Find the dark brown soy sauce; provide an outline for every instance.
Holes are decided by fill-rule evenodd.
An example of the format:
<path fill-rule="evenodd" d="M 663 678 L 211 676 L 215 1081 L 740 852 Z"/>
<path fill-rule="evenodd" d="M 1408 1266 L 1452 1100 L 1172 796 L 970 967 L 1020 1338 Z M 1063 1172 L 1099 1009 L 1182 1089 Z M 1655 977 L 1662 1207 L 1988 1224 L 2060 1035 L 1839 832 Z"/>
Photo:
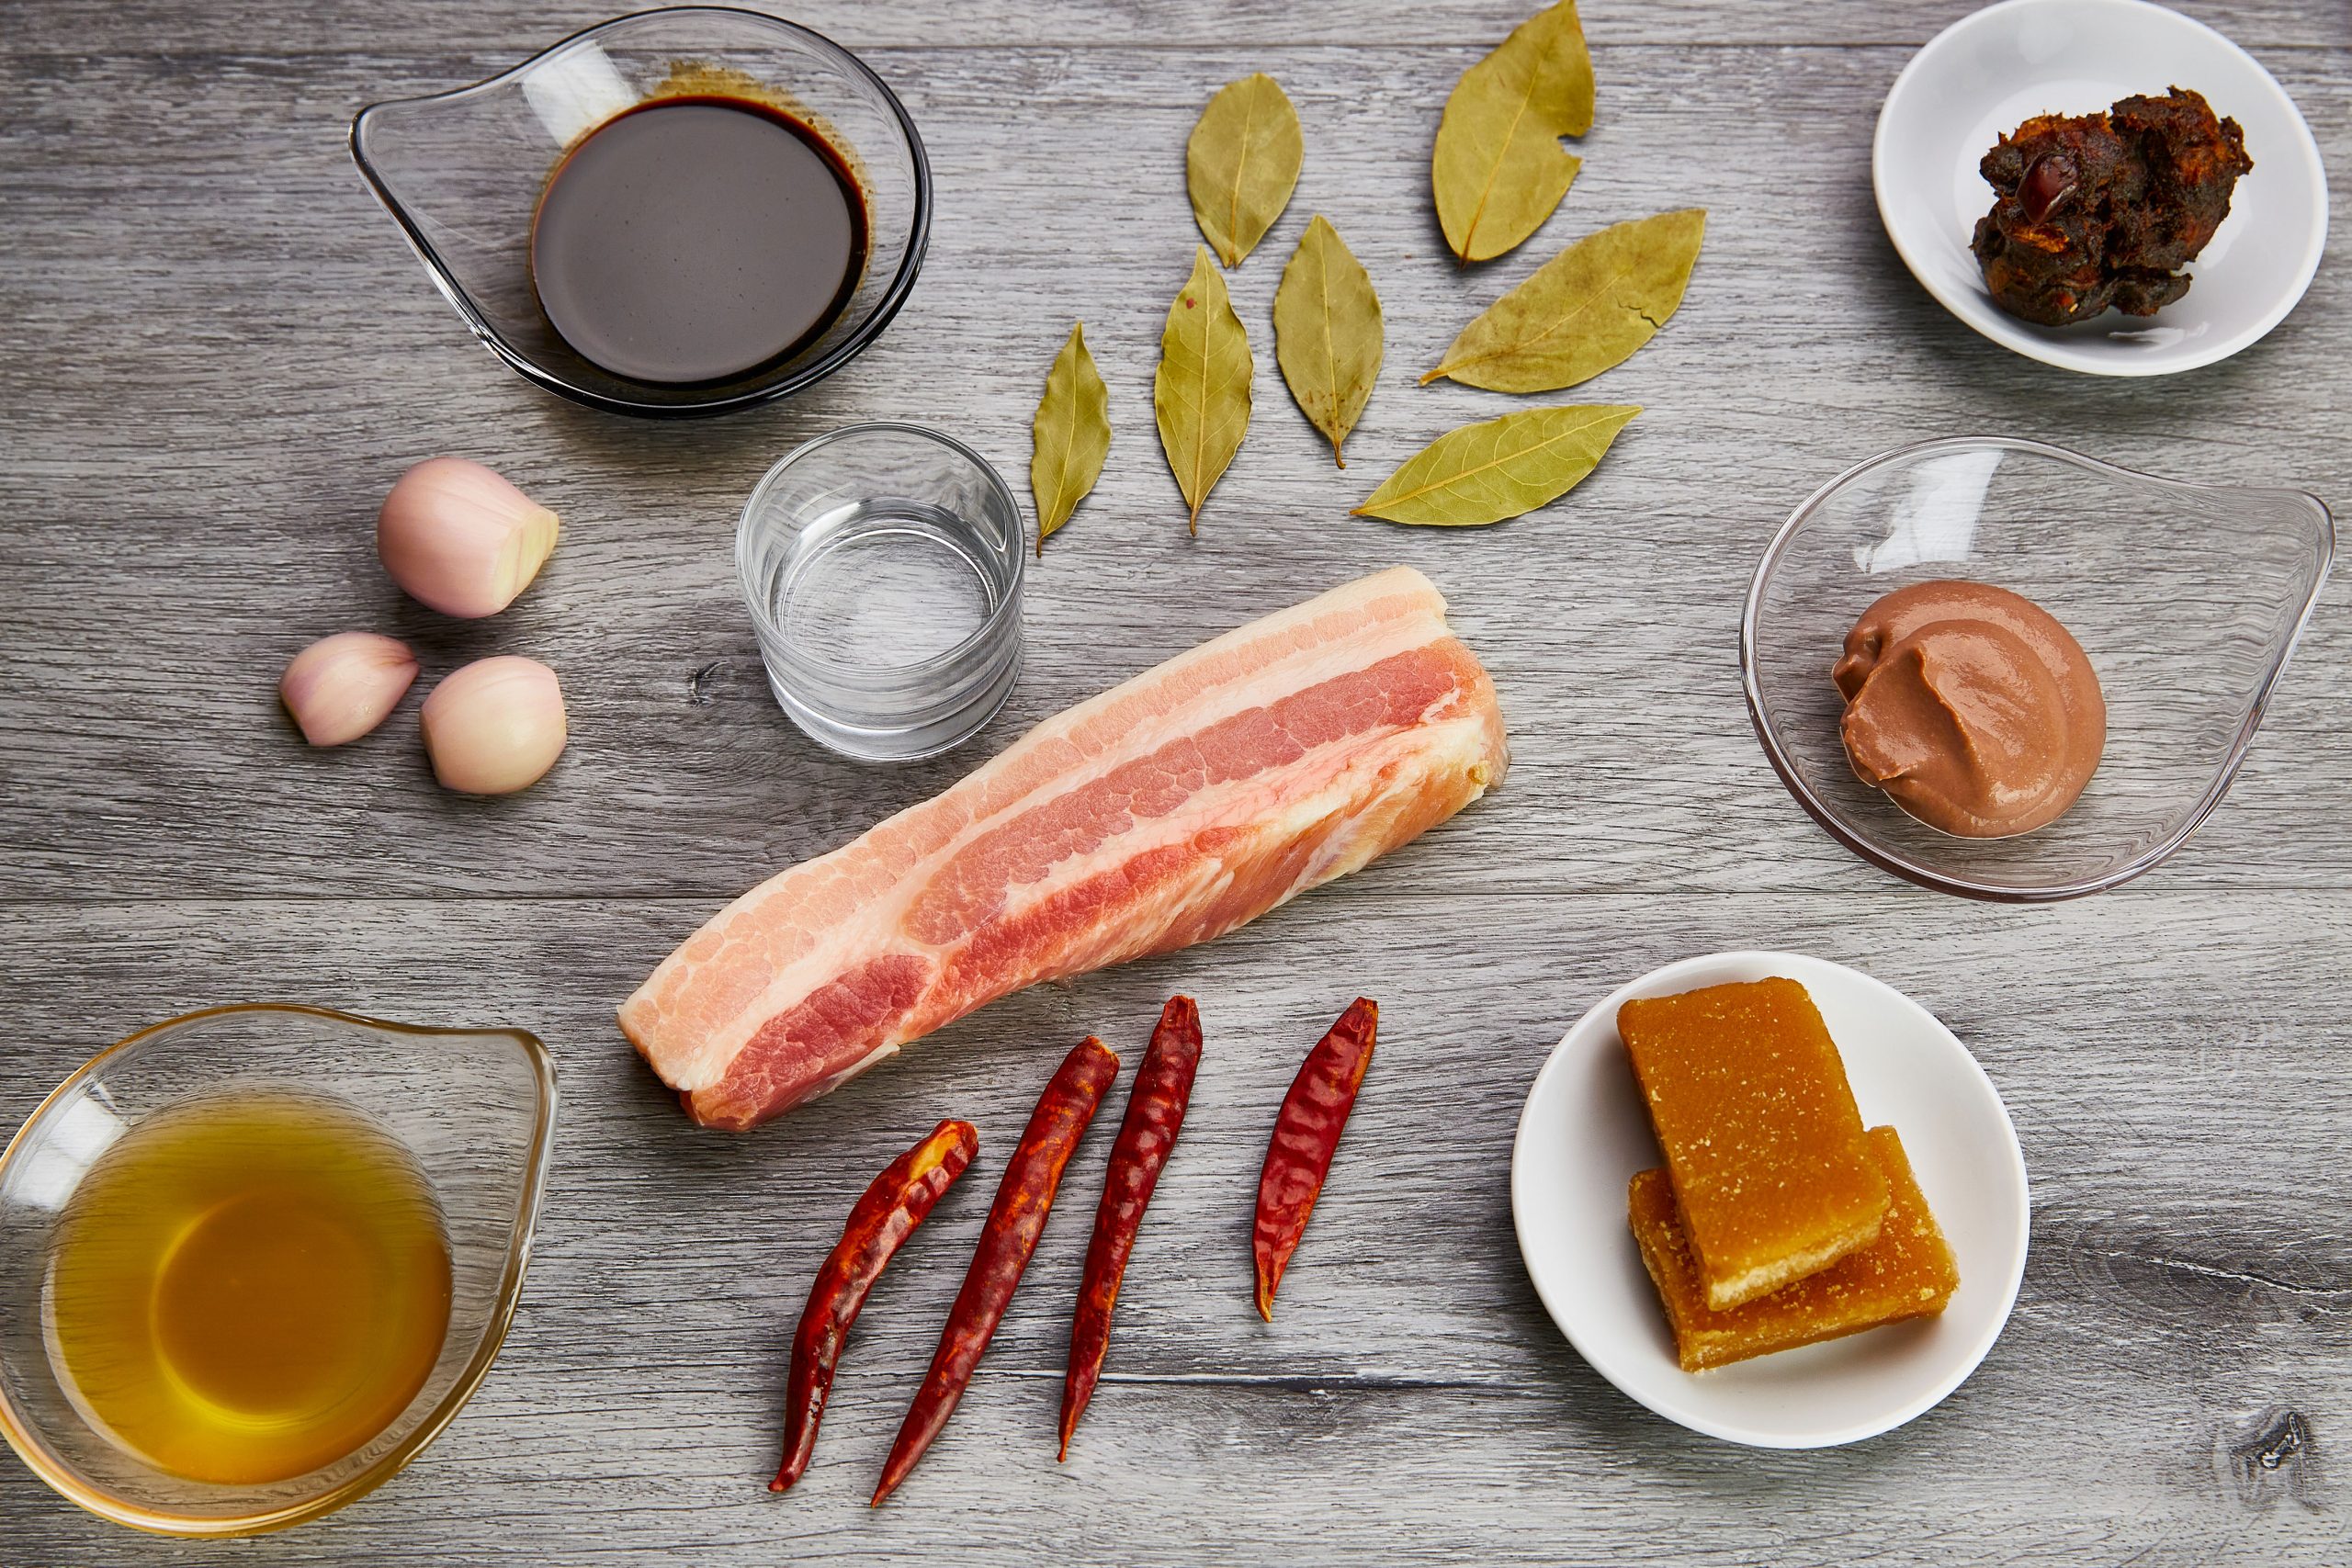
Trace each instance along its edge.
<path fill-rule="evenodd" d="M 863 272 L 868 241 L 864 195 L 842 155 L 814 128 L 771 106 L 727 95 L 683 95 L 654 99 L 615 116 L 577 142 L 551 175 L 533 220 L 530 265 L 537 296 L 553 329 L 583 357 L 617 376 L 645 384 L 684 385 L 729 380 L 784 360 L 819 338 L 848 305 Z"/>

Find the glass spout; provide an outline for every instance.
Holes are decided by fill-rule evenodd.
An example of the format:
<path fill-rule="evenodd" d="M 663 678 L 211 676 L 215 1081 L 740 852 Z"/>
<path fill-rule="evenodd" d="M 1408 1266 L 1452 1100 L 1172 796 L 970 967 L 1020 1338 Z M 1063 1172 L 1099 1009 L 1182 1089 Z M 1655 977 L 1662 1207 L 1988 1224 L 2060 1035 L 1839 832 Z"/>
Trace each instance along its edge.
<path fill-rule="evenodd" d="M 551 1058 L 537 1038 L 517 1029 L 424 1029 L 300 1005 L 251 1004 L 211 1009 L 155 1025 L 126 1039 L 76 1071 L 30 1116 L 0 1159 L 0 1433 L 41 1479 L 72 1501 L 119 1524 L 187 1537 L 242 1535 L 299 1524 L 355 1500 L 395 1474 L 451 1421 L 490 1369 L 518 1302 L 549 1165 L 556 1095 Z M 165 1472 L 107 1437 L 58 1370 L 50 1298 L 62 1218 L 83 1179 L 118 1139 L 157 1112 L 243 1091 L 286 1092 L 335 1101 L 392 1136 L 413 1159 L 438 1206 L 449 1256 L 450 1300 L 447 1336 L 422 1388 L 389 1426 L 354 1452 L 301 1476 L 260 1485 L 202 1483 Z"/>

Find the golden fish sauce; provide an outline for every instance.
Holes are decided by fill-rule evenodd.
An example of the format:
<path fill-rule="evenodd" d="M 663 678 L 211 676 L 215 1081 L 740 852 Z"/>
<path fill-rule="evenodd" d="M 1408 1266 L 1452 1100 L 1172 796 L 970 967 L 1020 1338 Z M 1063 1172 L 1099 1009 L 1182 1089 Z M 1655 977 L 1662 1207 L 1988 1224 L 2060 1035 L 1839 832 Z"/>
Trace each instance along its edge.
<path fill-rule="evenodd" d="M 449 1322 L 451 1266 L 441 1214 L 425 1178 L 401 1143 L 353 1106 L 323 1096 L 250 1089 L 184 1101 L 135 1124 L 96 1160 L 62 1213 L 48 1271 L 44 1328 L 60 1381 L 83 1416 L 118 1445 L 160 1469 L 198 1481 L 250 1485 L 297 1476 L 350 1455 L 393 1423 L 424 1385 L 439 1355 Z"/>

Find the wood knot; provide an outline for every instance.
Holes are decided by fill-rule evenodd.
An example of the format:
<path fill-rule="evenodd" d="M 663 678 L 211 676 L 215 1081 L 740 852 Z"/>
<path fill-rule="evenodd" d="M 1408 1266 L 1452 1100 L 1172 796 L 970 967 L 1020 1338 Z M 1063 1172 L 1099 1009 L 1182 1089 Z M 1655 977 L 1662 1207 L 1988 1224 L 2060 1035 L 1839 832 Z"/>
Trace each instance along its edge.
<path fill-rule="evenodd" d="M 2263 1510 L 2283 1498 L 2309 1508 L 2317 1508 L 2318 1478 L 2315 1439 L 2309 1420 L 2297 1409 L 2269 1410 L 2256 1420 L 2252 1432 L 2235 1438 L 2225 1430 L 2220 1439 L 2231 1482 L 2242 1504 Z"/>

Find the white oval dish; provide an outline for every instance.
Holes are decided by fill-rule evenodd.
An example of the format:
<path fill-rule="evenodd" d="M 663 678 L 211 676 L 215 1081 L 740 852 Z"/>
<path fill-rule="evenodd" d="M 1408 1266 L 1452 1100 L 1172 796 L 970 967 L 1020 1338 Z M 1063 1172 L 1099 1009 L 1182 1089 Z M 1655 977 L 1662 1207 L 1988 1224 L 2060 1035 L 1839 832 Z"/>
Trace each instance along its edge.
<path fill-rule="evenodd" d="M 1976 1368 L 1999 1335 L 2016 1299 L 2027 1254 L 2030 1216 L 2026 1171 L 2013 1126 L 1995 1088 L 1960 1041 L 1919 1004 L 1860 972 L 1815 957 L 1774 952 L 1733 952 L 1673 963 L 1621 987 L 1577 1021 L 1538 1073 L 1520 1120 L 1511 1165 L 1512 1210 L 1521 1252 L 1541 1299 L 1569 1341 L 1605 1379 L 1648 1409 L 1707 1436 L 1752 1446 L 1799 1450 L 1850 1443 L 1899 1427 L 1939 1403 Z M 1623 1001 L 1779 976 L 1804 984 L 1838 1044 L 1866 1125 L 1895 1125 L 1920 1186 L 1957 1258 L 1961 1283 L 1943 1314 L 1694 1374 L 1681 1371 L 1662 1310 L 1627 1226 L 1627 1182 L 1662 1160 L 1614 1024 Z"/>
<path fill-rule="evenodd" d="M 1974 331 L 2023 355 L 2075 371 L 2113 376 L 2165 375 L 2218 362 L 2261 338 L 2296 306 L 2314 275 L 2324 245 L 2328 209 L 2325 177 L 2312 133 L 2282 87 L 2258 62 L 2214 29 L 2146 0 L 2005 0 L 1952 24 L 1923 48 L 1899 74 L 1883 107 L 1873 142 L 1872 176 L 1882 220 L 1897 252 L 1928 292 Z M 2090 113 L 2132 94 L 2162 94 L 2174 85 L 2203 93 L 2218 114 L 2239 120 L 2255 169 L 2236 185 L 2230 215 L 2188 271 L 2195 284 L 2181 299 L 2148 319 L 2111 311 L 2095 321 L 2052 329 L 2017 320 L 1993 303 L 1969 244 L 1976 223 L 1993 201 L 1977 164 L 2000 136 L 2037 113 Z"/>

